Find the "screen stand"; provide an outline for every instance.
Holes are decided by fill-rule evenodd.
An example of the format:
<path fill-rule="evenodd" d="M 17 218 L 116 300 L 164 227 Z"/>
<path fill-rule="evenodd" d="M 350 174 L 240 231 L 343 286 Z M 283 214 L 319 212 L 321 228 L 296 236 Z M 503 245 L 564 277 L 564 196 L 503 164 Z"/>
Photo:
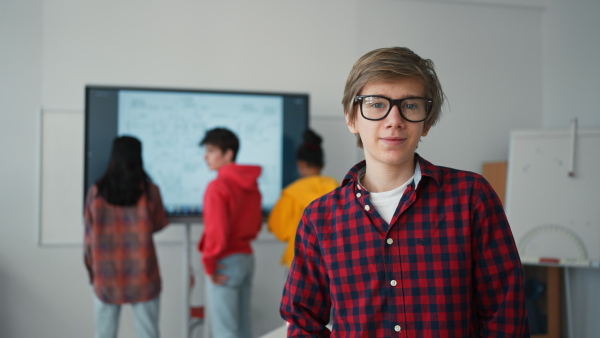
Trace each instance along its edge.
<path fill-rule="evenodd" d="M 182 333 L 184 338 L 189 338 L 190 331 L 189 327 L 190 319 L 190 287 L 191 289 L 190 281 L 191 283 L 190 277 L 191 262 L 190 251 L 191 247 L 190 243 L 191 231 L 191 222 L 186 222 L 184 225 L 184 236 L 183 243 L 184 241 L 183 254 L 183 268 L 182 266 L 183 276 L 182 280 L 183 284 L 182 286 L 183 300 L 182 304 L 183 306 L 183 313 L 182 320 L 183 318 Z"/>

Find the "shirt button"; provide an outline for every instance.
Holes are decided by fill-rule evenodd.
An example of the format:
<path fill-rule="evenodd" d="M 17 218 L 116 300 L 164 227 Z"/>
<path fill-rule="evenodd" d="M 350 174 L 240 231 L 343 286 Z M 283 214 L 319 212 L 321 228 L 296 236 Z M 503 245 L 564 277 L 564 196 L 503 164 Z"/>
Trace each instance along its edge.
<path fill-rule="evenodd" d="M 393 286 L 396 286 L 397 285 L 397 281 L 395 280 L 393 280 L 389 283 Z"/>
<path fill-rule="evenodd" d="M 394 242 L 392 238 L 388 238 L 386 242 L 388 243 L 386 244 L 390 244 L 390 245 L 394 243 L 392 242 Z"/>
<path fill-rule="evenodd" d="M 367 211 L 371 210 L 370 209 L 370 206 L 368 205 L 367 205 L 363 208 Z"/>
<path fill-rule="evenodd" d="M 400 325 L 396 325 L 394 328 L 394 329 L 396 332 L 400 332 L 401 330 L 401 326 Z"/>
<path fill-rule="evenodd" d="M 356 194 L 356 197 L 361 197 L 361 193 L 360 192 Z"/>

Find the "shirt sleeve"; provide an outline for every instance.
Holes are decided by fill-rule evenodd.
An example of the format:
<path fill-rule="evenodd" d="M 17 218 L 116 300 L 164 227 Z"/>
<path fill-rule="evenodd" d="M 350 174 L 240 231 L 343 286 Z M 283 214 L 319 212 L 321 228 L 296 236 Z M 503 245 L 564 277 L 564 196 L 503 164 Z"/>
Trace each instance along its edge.
<path fill-rule="evenodd" d="M 84 262 L 88 275 L 90 284 L 92 284 L 94 280 L 93 270 L 92 265 L 93 260 L 92 251 L 92 242 L 93 228 L 92 230 L 93 222 L 93 218 L 92 213 L 91 206 L 95 197 L 96 188 L 93 185 L 88 191 L 84 207 Z"/>
<path fill-rule="evenodd" d="M 157 232 L 161 230 L 166 227 L 169 223 L 166 214 L 162 200 L 160 189 L 154 184 L 149 184 L 149 203 L 148 208 L 149 212 L 152 222 L 153 228 L 153 232 Z"/>
<path fill-rule="evenodd" d="M 329 322 L 331 303 L 329 292 L 329 281 L 325 265 L 321 255 L 318 239 L 314 229 L 307 215 L 310 213 L 307 208 L 299 224 L 295 242 L 295 257 L 290 269 L 283 293 L 280 309 L 281 315 L 288 324 L 288 337 L 330 337 L 330 331 L 326 326 Z"/>
<path fill-rule="evenodd" d="M 473 226 L 475 231 L 474 242 L 474 272 L 477 310 L 481 321 L 479 337 L 497 337 L 501 336 L 520 337 L 529 337 L 529 330 L 524 291 L 524 277 L 523 270 L 511 230 L 499 198 L 489 184 L 484 179 L 476 189 L 473 220 Z"/>
<path fill-rule="evenodd" d="M 207 275 L 211 275 L 215 272 L 217 264 L 217 258 L 227 247 L 227 243 L 232 226 L 230 215 L 229 199 L 227 195 L 226 187 L 218 187 L 213 183 L 208 186 L 204 197 L 203 210 L 204 232 L 203 236 L 202 259 L 205 269 Z"/>

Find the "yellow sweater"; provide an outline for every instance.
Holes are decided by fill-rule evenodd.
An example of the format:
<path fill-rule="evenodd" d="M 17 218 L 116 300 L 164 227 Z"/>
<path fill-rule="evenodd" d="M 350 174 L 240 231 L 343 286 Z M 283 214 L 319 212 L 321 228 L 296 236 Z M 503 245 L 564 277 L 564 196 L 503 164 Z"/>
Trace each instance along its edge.
<path fill-rule="evenodd" d="M 294 243 L 296 230 L 304 210 L 312 201 L 340 186 L 335 179 L 325 176 L 308 176 L 310 177 L 301 178 L 290 184 L 283 190 L 280 198 L 270 213 L 268 221 L 268 229 L 280 240 L 288 243 L 280 263 L 290 266 L 294 255 Z"/>

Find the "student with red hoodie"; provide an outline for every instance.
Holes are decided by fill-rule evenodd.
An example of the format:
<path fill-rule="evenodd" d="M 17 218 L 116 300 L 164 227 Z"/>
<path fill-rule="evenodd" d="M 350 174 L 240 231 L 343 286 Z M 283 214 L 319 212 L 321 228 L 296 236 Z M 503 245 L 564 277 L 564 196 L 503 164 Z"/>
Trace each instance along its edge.
<path fill-rule="evenodd" d="M 257 236 L 262 224 L 261 197 L 258 187 L 257 180 L 261 173 L 260 166 L 240 165 L 235 163 L 239 145 L 239 141 L 236 135 L 228 129 L 216 128 L 207 132 L 200 145 L 205 147 L 205 160 L 210 170 L 217 170 L 217 176 L 206 188 L 203 205 L 203 214 L 204 232 L 198 246 L 205 269 L 207 282 L 207 307 L 211 337 L 216 338 L 227 337 L 244 338 L 252 336 L 250 313 L 251 284 L 254 270 L 254 260 L 251 243 Z"/>

